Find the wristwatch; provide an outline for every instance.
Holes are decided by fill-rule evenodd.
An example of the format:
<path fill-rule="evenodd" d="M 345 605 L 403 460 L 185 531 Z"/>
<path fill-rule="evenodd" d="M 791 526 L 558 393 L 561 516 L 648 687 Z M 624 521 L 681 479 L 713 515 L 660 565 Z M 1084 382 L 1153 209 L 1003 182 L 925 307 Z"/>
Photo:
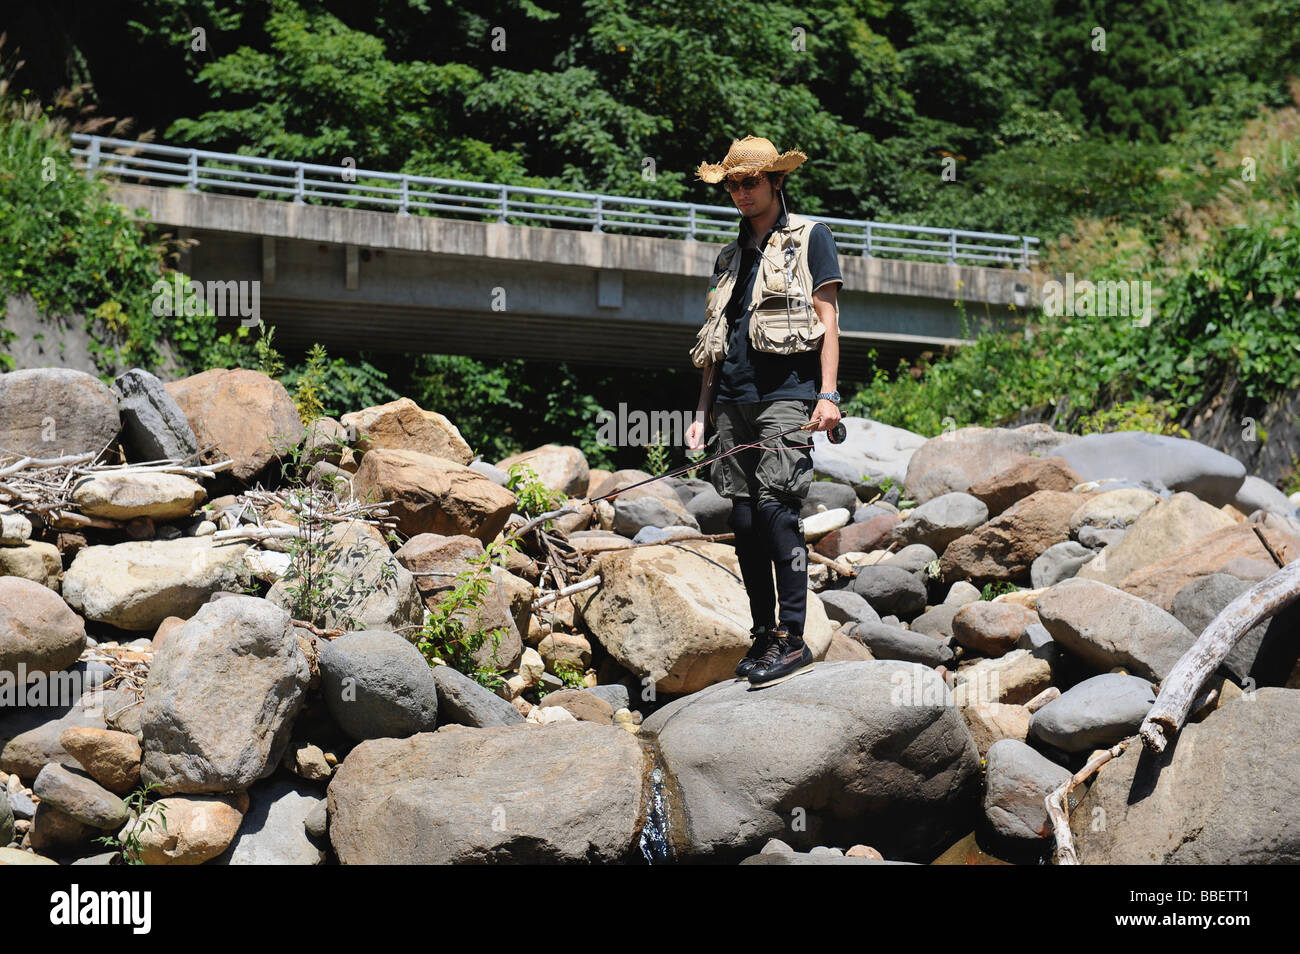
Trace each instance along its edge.
<path fill-rule="evenodd" d="M 827 392 L 818 393 L 817 398 L 827 400 L 837 405 L 841 402 L 841 396 L 838 390 Z"/>

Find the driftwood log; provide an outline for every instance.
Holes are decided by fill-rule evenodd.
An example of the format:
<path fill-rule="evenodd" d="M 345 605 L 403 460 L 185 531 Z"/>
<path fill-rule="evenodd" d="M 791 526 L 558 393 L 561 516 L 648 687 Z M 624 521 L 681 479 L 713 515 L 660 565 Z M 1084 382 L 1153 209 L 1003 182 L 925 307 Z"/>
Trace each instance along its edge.
<path fill-rule="evenodd" d="M 1300 598 L 1300 560 L 1295 560 L 1238 596 L 1209 624 L 1191 648 L 1183 655 L 1164 681 L 1156 701 L 1138 731 L 1143 743 L 1152 752 L 1161 752 L 1183 725 L 1201 688 L 1244 634 L 1264 619 L 1272 616 Z"/>
<path fill-rule="evenodd" d="M 1055 840 L 1055 862 L 1059 865 L 1079 865 L 1075 848 L 1069 820 L 1069 796 L 1076 787 L 1086 781 L 1107 762 L 1123 753 L 1134 739 L 1129 737 L 1093 758 L 1067 781 L 1045 797 L 1046 810 L 1052 823 Z"/>

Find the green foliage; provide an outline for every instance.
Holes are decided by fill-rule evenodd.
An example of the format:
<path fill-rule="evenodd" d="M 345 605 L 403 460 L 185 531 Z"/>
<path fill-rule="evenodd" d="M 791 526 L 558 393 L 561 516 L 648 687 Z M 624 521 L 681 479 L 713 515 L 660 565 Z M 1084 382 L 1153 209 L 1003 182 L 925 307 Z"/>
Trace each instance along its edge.
<path fill-rule="evenodd" d="M 1017 592 L 1020 587 L 1008 582 L 988 582 L 981 589 L 980 599 L 983 601 L 990 601 L 1001 595 Z"/>
<path fill-rule="evenodd" d="M 482 556 L 466 558 L 473 566 L 456 576 L 448 591 L 440 596 L 436 606 L 431 609 L 424 625 L 416 636 L 415 645 L 432 665 L 436 659 L 473 679 L 493 691 L 504 684 L 502 667 L 483 666 L 476 661 L 475 656 L 487 641 L 491 639 L 492 657 L 500 663 L 498 651 L 506 632 L 504 628 L 482 629 L 477 626 L 477 611 L 482 605 L 492 584 L 489 565 L 498 554 L 500 545 L 493 540 Z"/>
<path fill-rule="evenodd" d="M 553 674 L 561 680 L 566 688 L 573 689 L 581 689 L 586 688 L 585 673 L 581 666 L 562 660 L 555 662 L 552 668 Z"/>
<path fill-rule="evenodd" d="M 313 368 L 310 351 L 307 361 L 289 368 L 279 376 L 283 384 L 296 392 L 298 388 L 309 387 L 316 409 L 316 416 L 323 415 L 336 418 L 346 413 L 396 400 L 401 395 L 387 384 L 388 375 L 361 356 L 328 358 L 322 348 Z"/>
<path fill-rule="evenodd" d="M 670 456 L 668 446 L 660 432 L 656 431 L 651 441 L 646 447 L 646 454 L 644 471 L 652 475 L 658 475 L 668 470 Z"/>
<path fill-rule="evenodd" d="M 557 508 L 564 502 L 564 495 L 547 487 L 533 468 L 523 462 L 510 465 L 506 488 L 516 495 L 516 511 L 527 517 L 534 517 Z M 549 529 L 553 521 L 547 520 L 544 528 Z"/>
<path fill-rule="evenodd" d="M 316 342 L 311 348 L 301 373 L 293 385 L 293 399 L 298 413 L 304 424 L 308 426 L 324 414 L 324 410 L 321 394 L 327 372 L 328 357 L 323 346 Z"/>
<path fill-rule="evenodd" d="M 140 856 L 141 834 L 152 831 L 157 825 L 163 832 L 167 831 L 165 802 L 152 800 L 149 796 L 156 789 L 161 788 L 161 782 L 152 782 L 138 788 L 123 799 L 133 817 L 121 833 L 112 833 L 98 837 L 95 841 L 119 853 L 117 860 L 128 865 L 140 865 L 144 863 Z"/>
<path fill-rule="evenodd" d="M 1167 404 L 1153 401 L 1144 397 L 1136 400 L 1120 402 L 1112 407 L 1096 411 L 1081 418 L 1077 426 L 1077 432 L 1082 435 L 1120 431 L 1139 431 L 1188 438 L 1190 434 L 1174 420 Z"/>

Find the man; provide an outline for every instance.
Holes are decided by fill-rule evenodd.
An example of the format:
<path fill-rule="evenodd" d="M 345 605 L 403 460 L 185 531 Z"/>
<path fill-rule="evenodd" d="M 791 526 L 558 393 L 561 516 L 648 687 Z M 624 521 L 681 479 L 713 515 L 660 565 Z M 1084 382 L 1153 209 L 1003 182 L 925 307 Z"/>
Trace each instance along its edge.
<path fill-rule="evenodd" d="M 774 440 L 774 435 L 814 419 L 816 430 L 830 430 L 840 421 L 836 383 L 838 359 L 838 286 L 842 283 L 834 241 L 828 227 L 787 212 L 783 188 L 786 175 L 808 158 L 796 149 L 782 154 L 767 139 L 750 137 L 734 142 L 721 164 L 702 163 L 696 175 L 708 183 L 722 183 L 742 216 L 738 238 L 718 254 L 704 322 L 691 358 L 704 372 L 696 418 L 686 437 L 692 450 L 703 446 L 704 421 L 712 406 L 718 451 L 763 440 L 765 448 L 749 448 L 710 464 L 712 482 L 720 494 L 734 502 L 730 522 L 753 622 L 751 647 L 735 672 L 756 688 L 773 685 L 811 668 L 813 655 L 803 640 L 807 593 L 807 550 L 798 515 L 812 481 L 811 432 L 798 430 Z M 779 593 L 779 623 L 774 611 Z"/>

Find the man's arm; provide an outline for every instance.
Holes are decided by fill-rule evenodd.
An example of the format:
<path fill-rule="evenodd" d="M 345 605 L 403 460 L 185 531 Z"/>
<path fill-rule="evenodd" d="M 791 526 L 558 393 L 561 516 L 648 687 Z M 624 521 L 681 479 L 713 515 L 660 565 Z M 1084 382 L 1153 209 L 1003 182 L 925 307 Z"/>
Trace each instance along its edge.
<path fill-rule="evenodd" d="M 818 288 L 813 295 L 813 307 L 825 329 L 820 350 L 821 383 L 819 394 L 837 390 L 839 347 L 838 341 L 839 335 L 836 305 L 839 283 L 831 280 Z M 819 400 L 814 414 L 822 418 L 821 430 L 831 430 L 840 419 L 838 407 L 829 401 Z"/>
<path fill-rule="evenodd" d="M 711 364 L 703 367 L 701 389 L 697 406 L 696 419 L 707 419 L 710 412 L 719 379 L 719 369 L 717 365 Z"/>

